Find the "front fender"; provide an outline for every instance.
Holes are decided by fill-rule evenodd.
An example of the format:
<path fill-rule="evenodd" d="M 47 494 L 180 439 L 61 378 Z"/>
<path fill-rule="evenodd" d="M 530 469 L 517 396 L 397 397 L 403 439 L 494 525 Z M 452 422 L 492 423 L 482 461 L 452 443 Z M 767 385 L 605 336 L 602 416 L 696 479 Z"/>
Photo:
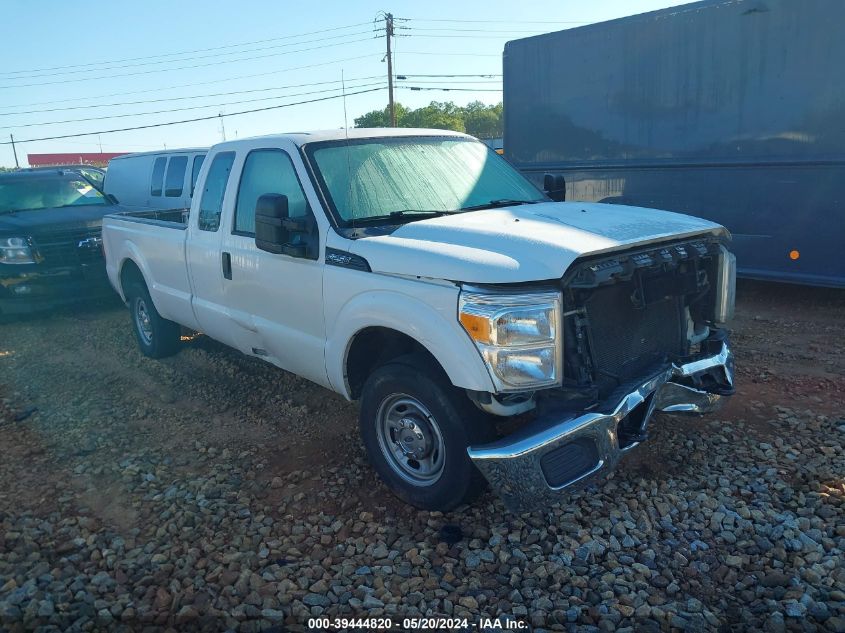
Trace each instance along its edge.
<path fill-rule="evenodd" d="M 331 321 L 333 325 L 327 336 L 326 353 L 327 374 L 333 388 L 350 400 L 351 394 L 346 375 L 346 360 L 352 342 L 357 334 L 369 327 L 383 327 L 397 331 L 415 340 L 433 355 L 443 368 L 454 386 L 479 391 L 492 392 L 494 387 L 488 372 L 476 348 L 459 323 L 457 317 L 457 288 L 438 285 L 396 280 L 397 285 L 406 287 L 393 290 L 364 291 L 351 297 L 341 305 Z"/>

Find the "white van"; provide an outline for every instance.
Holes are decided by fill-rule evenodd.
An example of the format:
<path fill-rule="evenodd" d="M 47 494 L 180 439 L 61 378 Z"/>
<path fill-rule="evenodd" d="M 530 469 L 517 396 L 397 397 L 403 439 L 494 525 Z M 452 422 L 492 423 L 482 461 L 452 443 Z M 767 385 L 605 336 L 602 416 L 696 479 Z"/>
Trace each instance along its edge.
<path fill-rule="evenodd" d="M 104 192 L 114 197 L 118 203 L 129 208 L 173 209 L 190 207 L 193 191 L 200 168 L 207 152 L 207 148 L 187 148 L 155 152 L 138 153 L 125 155 L 110 160 L 104 184 Z"/>

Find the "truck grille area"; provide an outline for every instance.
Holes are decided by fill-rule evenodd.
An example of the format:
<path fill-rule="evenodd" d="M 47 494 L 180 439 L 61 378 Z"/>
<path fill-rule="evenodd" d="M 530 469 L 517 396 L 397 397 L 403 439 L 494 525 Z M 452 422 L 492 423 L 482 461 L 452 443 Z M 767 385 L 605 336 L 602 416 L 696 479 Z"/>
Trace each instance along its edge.
<path fill-rule="evenodd" d="M 684 353 L 680 301 L 678 297 L 669 297 L 650 304 L 639 306 L 632 300 L 636 289 L 632 283 L 622 283 L 598 289 L 587 298 L 584 305 L 591 327 L 590 343 L 596 371 L 602 375 L 625 381 L 644 371 L 650 366 L 663 361 L 669 356 L 678 356 Z"/>
<path fill-rule="evenodd" d="M 40 262 L 48 266 L 76 266 L 83 264 L 99 262 L 103 260 L 101 233 L 101 227 L 85 227 L 59 231 L 33 236 L 33 243 Z"/>
<path fill-rule="evenodd" d="M 714 304 L 710 280 L 715 278 L 716 255 L 720 249 L 717 240 L 701 240 L 657 245 L 644 250 L 589 259 L 574 265 L 561 280 L 564 300 L 564 366 L 561 396 L 566 401 L 577 402 L 601 400 L 620 386 L 640 378 L 690 354 L 692 350 L 687 335 L 688 320 L 698 323 L 708 323 Z"/>

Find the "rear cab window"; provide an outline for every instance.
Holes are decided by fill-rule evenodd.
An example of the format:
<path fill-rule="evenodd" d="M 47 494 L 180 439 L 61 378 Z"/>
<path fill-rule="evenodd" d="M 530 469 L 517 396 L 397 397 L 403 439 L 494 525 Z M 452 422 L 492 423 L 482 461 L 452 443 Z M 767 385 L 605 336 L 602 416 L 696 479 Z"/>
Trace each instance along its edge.
<path fill-rule="evenodd" d="M 198 229 L 205 231 L 215 231 L 219 229 L 224 197 L 235 156 L 235 152 L 222 152 L 214 156 L 206 177 L 200 203 L 198 221 Z"/>
<path fill-rule="evenodd" d="M 167 159 L 166 157 L 157 157 L 153 166 L 151 179 L 150 194 L 159 198 L 162 194 L 164 176 Z"/>
<path fill-rule="evenodd" d="M 164 192 L 166 197 L 180 197 L 183 191 L 188 160 L 188 156 L 172 156 L 169 161 L 165 179 Z"/>

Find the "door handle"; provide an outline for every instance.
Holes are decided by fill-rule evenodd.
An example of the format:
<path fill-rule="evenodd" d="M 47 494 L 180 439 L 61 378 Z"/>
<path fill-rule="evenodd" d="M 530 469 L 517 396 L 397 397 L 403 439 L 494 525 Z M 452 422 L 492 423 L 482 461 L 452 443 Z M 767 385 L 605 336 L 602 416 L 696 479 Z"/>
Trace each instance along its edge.
<path fill-rule="evenodd" d="M 231 254 L 227 252 L 222 252 L 222 267 L 224 279 L 232 280 L 232 275 Z"/>

